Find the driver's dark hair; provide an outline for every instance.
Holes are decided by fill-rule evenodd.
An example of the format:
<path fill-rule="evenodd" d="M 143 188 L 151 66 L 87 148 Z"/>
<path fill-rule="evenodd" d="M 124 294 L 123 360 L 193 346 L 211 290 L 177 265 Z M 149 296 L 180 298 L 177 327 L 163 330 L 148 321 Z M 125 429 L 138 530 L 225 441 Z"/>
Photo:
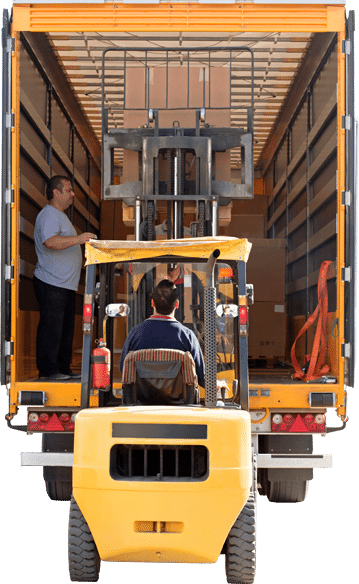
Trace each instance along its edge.
<path fill-rule="evenodd" d="M 50 200 L 53 198 L 53 191 L 56 189 L 61 191 L 62 192 L 63 185 L 63 181 L 67 181 L 71 182 L 70 178 L 66 176 L 56 175 L 55 175 L 48 180 L 46 191 L 47 199 Z"/>
<path fill-rule="evenodd" d="M 152 297 L 155 307 L 157 313 L 163 315 L 169 315 L 175 308 L 176 303 L 178 299 L 178 292 L 174 283 L 167 279 L 163 279 L 154 289 L 152 295 Z"/>

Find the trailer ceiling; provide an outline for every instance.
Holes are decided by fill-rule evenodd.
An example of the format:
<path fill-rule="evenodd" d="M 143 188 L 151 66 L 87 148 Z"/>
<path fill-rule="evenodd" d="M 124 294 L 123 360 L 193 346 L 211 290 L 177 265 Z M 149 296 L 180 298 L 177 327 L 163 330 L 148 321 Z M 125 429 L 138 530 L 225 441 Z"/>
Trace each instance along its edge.
<path fill-rule="evenodd" d="M 169 67 L 176 66 L 186 66 L 187 54 L 186 47 L 211 47 L 216 48 L 243 45 L 250 47 L 254 52 L 254 165 L 260 166 L 261 155 L 270 135 L 274 131 L 277 118 L 313 36 L 308 33 L 230 33 L 226 32 L 210 33 L 115 33 L 73 33 L 65 34 L 47 33 L 48 39 L 54 48 L 61 67 L 66 75 L 95 135 L 101 142 L 101 109 L 102 53 L 104 49 L 119 47 L 126 48 L 126 59 L 127 67 L 145 67 L 145 49 L 159 48 L 163 47 L 164 51 L 147 54 L 147 67 L 166 67 L 166 49 L 178 47 L 178 51 L 170 53 Z M 246 127 L 246 115 L 244 110 L 240 111 L 235 107 L 239 104 L 249 105 L 250 91 L 250 56 L 248 52 L 232 54 L 231 81 L 231 127 Z M 124 86 L 123 58 L 117 57 L 116 64 L 106 67 L 106 101 L 123 103 Z M 211 67 L 229 67 L 229 51 L 216 51 L 211 58 Z M 110 114 L 109 127 L 123 128 L 123 111 L 117 110 Z M 191 66 L 202 67 L 208 66 L 208 53 L 203 52 L 191 58 Z M 234 149 L 231 154 L 231 167 L 237 169 L 240 165 L 240 153 Z M 144 49 L 143 53 L 131 51 L 134 47 Z M 121 166 L 121 152 L 117 161 Z"/>

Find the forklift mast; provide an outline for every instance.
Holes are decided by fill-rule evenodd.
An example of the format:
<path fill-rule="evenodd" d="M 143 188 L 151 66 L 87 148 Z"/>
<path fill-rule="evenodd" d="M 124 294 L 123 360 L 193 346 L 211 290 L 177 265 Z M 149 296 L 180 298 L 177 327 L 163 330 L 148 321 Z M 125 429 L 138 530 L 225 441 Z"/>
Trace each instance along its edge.
<path fill-rule="evenodd" d="M 107 200 L 122 200 L 124 212 L 130 210 L 134 219 L 135 241 L 156 239 L 155 228 L 157 205 L 161 200 L 166 202 L 166 227 L 167 239 L 179 239 L 184 237 L 184 202 L 194 201 L 196 220 L 190 224 L 191 237 L 217 236 L 221 209 L 227 207 L 233 199 L 253 199 L 253 141 L 254 61 L 252 49 L 243 45 L 217 49 L 211 48 L 201 49 L 200 58 L 198 48 L 186 48 L 187 84 L 186 100 L 182 107 L 171 108 L 169 101 L 169 69 L 178 55 L 178 49 L 167 49 L 161 65 L 165 68 L 165 86 L 161 102 L 165 101 L 162 107 L 150 107 L 150 64 L 163 49 L 123 48 L 108 48 L 102 54 L 102 199 Z M 211 74 L 216 50 L 229 52 L 229 100 L 224 107 L 211 104 Z M 144 88 L 138 87 L 138 94 L 143 90 L 144 99 L 140 107 L 131 107 L 126 101 L 127 82 L 129 65 L 139 51 L 144 55 Z M 225 152 L 233 148 L 240 149 L 241 184 L 216 179 L 216 153 Z M 250 91 L 244 95 L 242 103 L 231 103 L 232 73 L 237 57 L 244 52 L 250 53 L 249 66 L 246 77 Z M 121 149 L 138 153 L 138 179 L 115 185 L 116 159 Z M 214 127 L 206 123 L 206 110 L 227 110 L 246 110 L 246 127 Z M 124 91 L 123 103 L 114 102 L 106 93 L 106 76 L 109 70 L 113 71 L 117 58 L 121 64 L 123 73 Z M 197 108 L 189 107 L 192 101 L 190 93 L 190 68 L 200 60 L 203 67 L 202 83 L 203 91 L 203 107 Z M 194 123 L 192 128 L 182 128 L 174 119 L 172 127 L 161 127 L 161 111 L 170 109 L 181 110 L 193 109 Z M 148 122 L 137 128 L 109 127 L 116 126 L 116 112 L 148 111 Z"/>

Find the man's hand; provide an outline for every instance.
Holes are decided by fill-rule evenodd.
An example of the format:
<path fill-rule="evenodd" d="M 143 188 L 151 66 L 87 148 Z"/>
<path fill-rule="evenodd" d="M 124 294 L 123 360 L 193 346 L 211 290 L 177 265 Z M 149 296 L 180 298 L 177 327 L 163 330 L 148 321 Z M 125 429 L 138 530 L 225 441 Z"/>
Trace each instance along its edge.
<path fill-rule="evenodd" d="M 229 341 L 228 340 L 225 336 L 218 332 L 217 331 L 216 337 L 216 341 L 218 345 L 222 339 L 225 345 L 229 345 Z"/>
<path fill-rule="evenodd" d="M 91 239 L 97 239 L 97 236 L 92 233 L 86 232 L 79 235 L 73 236 L 69 236 L 55 235 L 46 240 L 44 244 L 48 249 L 55 250 L 61 250 L 66 249 L 75 245 L 87 243 Z"/>
<path fill-rule="evenodd" d="M 85 232 L 77 236 L 79 240 L 78 242 L 79 244 L 83 244 L 87 243 L 91 239 L 97 239 L 97 235 L 89 232 Z"/>
<path fill-rule="evenodd" d="M 227 394 L 228 397 L 230 391 L 227 383 L 225 379 L 217 379 L 217 392 L 220 392 L 221 396 L 224 401 L 225 398 Z"/>

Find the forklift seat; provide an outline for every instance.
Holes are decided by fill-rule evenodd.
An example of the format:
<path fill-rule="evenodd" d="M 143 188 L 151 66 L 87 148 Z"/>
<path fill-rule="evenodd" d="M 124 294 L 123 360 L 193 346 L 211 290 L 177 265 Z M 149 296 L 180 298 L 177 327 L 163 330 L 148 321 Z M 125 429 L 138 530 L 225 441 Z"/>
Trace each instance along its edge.
<path fill-rule="evenodd" d="M 124 405 L 174 405 L 195 404 L 199 403 L 198 382 L 193 358 L 190 352 L 168 349 L 144 349 L 136 351 L 132 351 L 128 353 L 124 361 L 122 379 L 122 399 Z"/>

